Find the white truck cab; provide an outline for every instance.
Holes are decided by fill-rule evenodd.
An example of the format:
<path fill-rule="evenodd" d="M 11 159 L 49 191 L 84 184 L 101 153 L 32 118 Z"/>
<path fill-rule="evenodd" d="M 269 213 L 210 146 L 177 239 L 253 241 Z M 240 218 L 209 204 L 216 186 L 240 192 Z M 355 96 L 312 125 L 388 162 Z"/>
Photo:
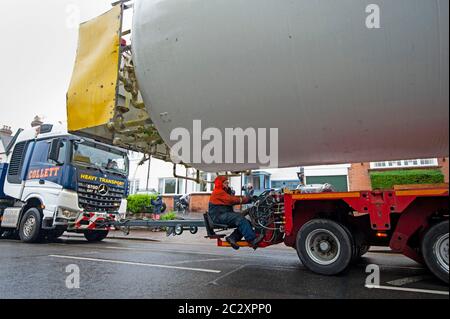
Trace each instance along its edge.
<path fill-rule="evenodd" d="M 23 131 L 16 135 L 14 143 L 10 150 L 6 163 L 0 164 L 0 236 L 4 231 L 15 232 L 23 242 L 35 242 L 46 236 L 56 238 L 62 235 L 64 231 L 83 233 L 89 241 L 100 241 L 107 236 L 109 228 L 104 226 L 103 222 L 115 219 L 126 211 L 128 188 L 127 180 L 129 165 L 127 152 L 89 139 L 68 134 L 63 126 L 43 125 L 37 128 Z"/>

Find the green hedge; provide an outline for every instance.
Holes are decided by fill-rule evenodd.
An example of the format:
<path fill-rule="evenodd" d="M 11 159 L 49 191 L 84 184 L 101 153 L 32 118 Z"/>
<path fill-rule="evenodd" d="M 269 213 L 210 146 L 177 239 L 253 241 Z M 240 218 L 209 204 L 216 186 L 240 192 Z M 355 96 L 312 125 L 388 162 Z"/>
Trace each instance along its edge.
<path fill-rule="evenodd" d="M 171 212 L 161 215 L 161 220 L 169 221 L 171 220 L 175 220 L 177 218 L 177 214 L 174 212 Z"/>
<path fill-rule="evenodd" d="M 396 185 L 424 184 L 429 184 L 444 183 L 444 176 L 440 170 L 434 170 L 416 169 L 414 170 L 398 170 L 379 172 L 371 172 L 370 175 L 373 190 L 374 189 L 392 189 Z"/>
<path fill-rule="evenodd" d="M 153 210 L 153 206 L 151 204 L 151 199 L 155 200 L 157 198 L 157 194 L 152 195 L 142 194 L 138 194 L 134 195 L 130 195 L 127 200 L 128 200 L 127 211 L 135 214 L 142 213 L 146 212 L 149 209 Z"/>

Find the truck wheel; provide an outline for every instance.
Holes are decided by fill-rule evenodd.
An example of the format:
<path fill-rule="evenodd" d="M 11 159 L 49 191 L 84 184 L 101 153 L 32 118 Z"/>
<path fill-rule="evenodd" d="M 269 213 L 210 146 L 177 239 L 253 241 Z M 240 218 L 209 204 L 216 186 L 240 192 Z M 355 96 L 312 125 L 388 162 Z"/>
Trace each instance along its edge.
<path fill-rule="evenodd" d="M 107 237 L 109 232 L 107 231 L 89 231 L 85 233 L 84 234 L 85 238 L 90 242 L 99 242 L 103 240 Z"/>
<path fill-rule="evenodd" d="M 430 271 L 440 279 L 448 284 L 449 282 L 449 221 L 447 220 L 439 223 L 433 226 L 428 230 L 423 238 L 421 247 L 424 260 Z"/>
<path fill-rule="evenodd" d="M 296 243 L 296 247 L 299 258 L 305 267 L 314 272 L 324 275 L 335 275 L 340 273 L 346 269 L 350 264 L 353 254 L 353 246 L 352 239 L 345 227 L 338 223 L 330 220 L 322 219 L 315 219 L 305 224 L 298 233 Z"/>
<path fill-rule="evenodd" d="M 21 221 L 19 229 L 19 235 L 22 242 L 29 243 L 34 243 L 40 241 L 42 238 L 42 234 L 41 223 L 42 219 L 39 210 L 36 208 L 30 208 L 24 215 Z"/>

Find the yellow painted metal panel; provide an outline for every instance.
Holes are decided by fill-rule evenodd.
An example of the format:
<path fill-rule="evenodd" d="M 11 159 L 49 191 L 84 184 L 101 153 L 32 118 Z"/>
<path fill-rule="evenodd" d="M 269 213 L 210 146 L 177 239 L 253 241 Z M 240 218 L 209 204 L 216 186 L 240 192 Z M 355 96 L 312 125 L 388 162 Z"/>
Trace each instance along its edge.
<path fill-rule="evenodd" d="M 351 198 L 357 198 L 361 196 L 360 192 L 348 192 L 346 193 L 328 193 L 308 194 L 304 194 L 294 195 L 293 194 L 292 199 L 297 200 L 326 199 L 330 199 Z"/>
<path fill-rule="evenodd" d="M 447 195 L 448 197 L 449 191 L 448 189 L 424 189 L 422 190 L 414 190 L 396 191 L 396 196 L 442 196 Z"/>
<path fill-rule="evenodd" d="M 113 118 L 116 101 L 116 93 L 118 78 L 120 46 L 121 18 L 121 7 L 116 5 L 113 9 L 94 19 L 84 23 L 80 26 L 77 56 L 73 74 L 67 97 L 68 131 L 76 131 L 99 126 L 107 124 Z"/>

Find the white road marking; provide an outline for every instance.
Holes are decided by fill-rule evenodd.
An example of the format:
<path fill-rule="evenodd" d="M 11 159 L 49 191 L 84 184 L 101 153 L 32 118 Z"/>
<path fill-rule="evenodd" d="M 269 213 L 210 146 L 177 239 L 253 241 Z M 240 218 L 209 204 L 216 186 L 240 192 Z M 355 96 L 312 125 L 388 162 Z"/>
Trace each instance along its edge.
<path fill-rule="evenodd" d="M 252 258 L 275 259 L 279 260 L 281 257 L 274 255 L 252 255 L 235 253 L 235 251 L 231 251 L 231 249 L 227 251 L 226 248 L 220 248 L 222 252 L 220 253 L 206 252 L 202 252 L 186 250 L 181 250 L 158 248 L 147 248 L 132 246 L 134 247 L 126 247 L 104 246 L 100 246 L 89 244 L 88 246 L 89 248 L 100 249 L 121 250 L 136 251 L 148 252 L 165 253 L 186 254 L 191 255 L 200 255 L 221 257 L 225 256 L 229 256 L 233 258 Z M 63 243 L 54 243 L 51 245 L 58 246 L 73 247 L 86 248 L 86 245 L 72 244 L 68 245 Z M 297 256 L 295 253 L 287 257 Z M 285 255 L 282 255 L 282 258 L 285 258 Z M 213 248 L 217 248 L 215 245 Z M 294 259 L 298 260 L 298 257 Z"/>
<path fill-rule="evenodd" d="M 423 289 L 405 288 L 387 286 L 369 285 L 364 286 L 369 289 L 381 289 L 388 290 L 403 291 L 408 292 L 425 293 L 430 294 L 445 295 L 449 295 L 449 292 L 447 291 L 427 290 Z"/>
<path fill-rule="evenodd" d="M 208 285 L 210 284 L 214 285 L 218 285 L 218 281 L 226 277 L 227 277 L 232 274 L 243 269 L 243 268 L 247 267 L 247 264 L 245 264 L 223 275 L 208 283 Z"/>
<path fill-rule="evenodd" d="M 431 276 L 427 275 L 421 275 L 419 276 L 415 276 L 407 277 L 391 281 L 387 282 L 387 284 L 395 286 L 402 286 L 413 283 L 417 282 L 431 278 Z"/>
<path fill-rule="evenodd" d="M 221 273 L 221 271 L 217 270 L 197 268 L 181 267 L 165 265 L 153 264 L 142 263 L 136 262 L 132 262 L 113 260 L 102 259 L 82 257 L 71 256 L 55 255 L 48 255 L 53 258 L 68 259 L 79 260 L 90 261 L 101 262 L 119 264 L 131 265 L 158 268 L 171 269 L 182 270 L 202 272 L 213 273 Z"/>
<path fill-rule="evenodd" d="M 213 258 L 209 259 L 202 259 L 186 260 L 174 262 L 167 263 L 173 265 L 183 264 L 190 263 L 206 262 L 215 261 L 222 261 L 235 260 L 239 258 Z"/>
<path fill-rule="evenodd" d="M 399 253 L 387 252 L 368 252 L 362 256 L 365 257 L 368 255 L 377 255 L 394 256 L 403 256 L 403 255 Z"/>

